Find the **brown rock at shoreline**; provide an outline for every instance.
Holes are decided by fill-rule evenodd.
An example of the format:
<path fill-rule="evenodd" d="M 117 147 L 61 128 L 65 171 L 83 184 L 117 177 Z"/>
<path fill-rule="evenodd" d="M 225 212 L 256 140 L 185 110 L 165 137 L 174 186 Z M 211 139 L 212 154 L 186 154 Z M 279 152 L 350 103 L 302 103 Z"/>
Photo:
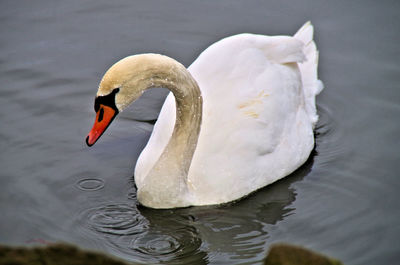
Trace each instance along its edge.
<path fill-rule="evenodd" d="M 340 261 L 333 259 L 312 251 L 301 247 L 285 244 L 276 244 L 271 246 L 268 255 L 264 261 L 264 265 L 343 265 Z"/>
<path fill-rule="evenodd" d="M 93 265 L 125 265 L 129 264 L 97 252 L 82 250 L 74 246 L 67 244 L 51 244 L 45 247 L 31 247 L 33 248 L 22 247 L 0 246 L 0 265 Z"/>

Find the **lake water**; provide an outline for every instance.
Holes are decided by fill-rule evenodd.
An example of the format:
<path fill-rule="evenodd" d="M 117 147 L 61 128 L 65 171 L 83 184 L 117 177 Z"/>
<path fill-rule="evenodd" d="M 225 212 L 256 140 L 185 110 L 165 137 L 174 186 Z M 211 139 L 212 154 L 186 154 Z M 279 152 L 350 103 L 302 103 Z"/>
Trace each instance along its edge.
<path fill-rule="evenodd" d="M 273 242 L 288 242 L 308 247 L 340 259 L 346 264 L 394 264 L 400 257 L 400 139 L 400 38 L 399 1 L 236 1 L 227 0 L 213 1 L 129 1 L 79 0 L 63 1 L 16 1 L 2 0 L 0 4 L 0 145 L 2 152 L 0 158 L 0 244 L 28 245 L 63 241 L 98 250 L 132 261 L 144 263 L 199 264 L 259 264 Z M 101 77 L 112 63 L 128 55 L 146 52 L 164 53 L 188 66 L 210 44 L 226 36 L 243 32 L 266 34 L 292 34 L 308 19 L 315 25 L 315 38 L 320 51 L 320 78 L 324 81 L 325 89 L 318 97 L 319 121 L 316 132 L 316 148 L 308 162 L 292 175 L 236 203 L 228 205 L 167 210 L 147 209 L 138 205 L 133 180 L 135 161 L 148 138 L 166 91 L 161 89 L 154 89 L 118 118 L 94 147 L 87 149 L 84 140 L 94 121 L 93 100 Z"/>

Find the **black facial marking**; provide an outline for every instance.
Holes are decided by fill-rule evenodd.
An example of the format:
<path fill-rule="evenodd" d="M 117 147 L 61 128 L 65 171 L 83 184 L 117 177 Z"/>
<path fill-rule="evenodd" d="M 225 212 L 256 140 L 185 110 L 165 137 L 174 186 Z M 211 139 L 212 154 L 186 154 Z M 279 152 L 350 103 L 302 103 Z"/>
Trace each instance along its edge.
<path fill-rule="evenodd" d="M 101 108 L 100 111 L 98 119 L 98 122 L 101 122 L 103 120 L 104 112 L 104 108 Z"/>
<path fill-rule="evenodd" d="M 116 88 L 109 94 L 105 96 L 100 96 L 96 97 L 94 107 L 95 112 L 99 111 L 100 107 L 100 104 L 108 106 L 112 108 L 118 113 L 118 110 L 115 104 L 115 95 L 119 92 L 119 88 Z"/>

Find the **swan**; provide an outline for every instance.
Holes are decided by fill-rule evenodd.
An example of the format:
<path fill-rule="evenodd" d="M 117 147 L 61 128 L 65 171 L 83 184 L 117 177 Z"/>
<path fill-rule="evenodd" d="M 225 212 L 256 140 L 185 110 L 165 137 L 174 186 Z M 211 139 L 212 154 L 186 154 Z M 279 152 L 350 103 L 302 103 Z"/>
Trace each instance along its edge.
<path fill-rule="evenodd" d="M 95 101 L 96 120 L 86 139 L 87 146 L 92 146 L 104 132 L 119 112 L 123 111 L 128 105 L 140 97 L 145 90 L 155 87 L 164 87 L 172 92 L 167 96 L 148 142 L 138 159 L 134 172 L 138 200 L 142 205 L 153 208 L 172 208 L 226 203 L 243 197 L 290 174 L 307 160 L 314 146 L 314 127 L 318 119 L 314 98 L 324 88 L 317 76 L 318 53 L 313 37 L 313 25 L 308 21 L 292 36 L 267 36 L 244 33 L 225 38 L 213 44 L 201 53 L 188 69 L 174 59 L 158 54 L 142 54 L 129 56 L 112 65 L 100 82 Z"/>

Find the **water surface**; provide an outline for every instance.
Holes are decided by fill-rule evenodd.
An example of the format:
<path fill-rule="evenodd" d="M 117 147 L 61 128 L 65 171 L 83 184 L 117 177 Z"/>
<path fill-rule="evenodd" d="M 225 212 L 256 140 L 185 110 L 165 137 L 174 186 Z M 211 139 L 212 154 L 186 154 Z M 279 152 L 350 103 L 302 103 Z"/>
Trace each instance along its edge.
<path fill-rule="evenodd" d="M 64 241 L 103 251 L 127 260 L 145 263 L 199 264 L 258 264 L 265 255 L 269 245 L 275 242 L 288 242 L 302 245 L 341 259 L 346 264 L 392 264 L 400 258 L 398 239 L 400 235 L 399 189 L 400 81 L 398 1 L 288 1 L 284 3 L 271 1 L 167 1 L 97 1 L 4 1 L 0 2 L 0 85 L 0 167 L 0 211 L 0 243 L 16 245 Z M 103 74 L 112 63 L 128 55 L 146 52 L 164 53 L 189 66 L 201 51 L 217 40 L 236 33 L 247 32 L 266 34 L 293 34 L 306 20 L 312 20 L 320 53 L 320 77 L 327 87 L 317 99 L 320 118 L 316 132 L 316 148 L 307 163 L 292 175 L 236 203 L 226 205 L 166 210 L 147 209 L 138 205 L 132 176 L 136 160 L 147 140 L 166 92 L 161 89 L 153 90 L 115 121 L 96 145 L 90 149 L 85 146 L 84 139 L 94 120 L 93 101 L 97 86 Z"/>

